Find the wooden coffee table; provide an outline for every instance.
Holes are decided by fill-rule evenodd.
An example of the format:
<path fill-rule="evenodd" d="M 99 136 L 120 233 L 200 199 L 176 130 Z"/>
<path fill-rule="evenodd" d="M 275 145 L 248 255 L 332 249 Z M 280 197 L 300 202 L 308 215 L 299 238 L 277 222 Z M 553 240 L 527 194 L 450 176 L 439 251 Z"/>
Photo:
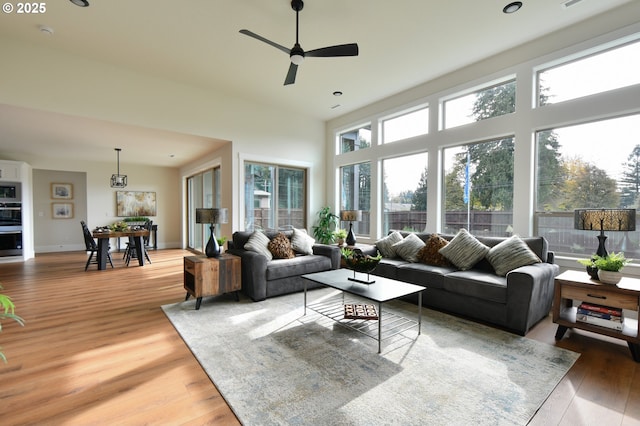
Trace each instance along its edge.
<path fill-rule="evenodd" d="M 344 293 L 351 294 L 377 303 L 377 336 L 364 332 L 361 328 L 352 326 L 350 321 L 342 321 L 345 312 L 341 307 L 321 308 L 317 309 L 310 306 L 315 311 L 332 319 L 343 325 L 356 330 L 378 341 L 378 353 L 381 353 L 381 346 L 383 330 L 383 316 L 382 303 L 418 293 L 418 318 L 416 322 L 391 312 L 385 313 L 385 322 L 392 322 L 393 330 L 391 335 L 385 337 L 391 337 L 417 325 L 418 336 L 421 332 L 422 293 L 425 289 L 424 287 L 378 276 L 370 276 L 376 281 L 371 284 L 360 283 L 349 280 L 353 275 L 353 271 L 346 269 L 338 269 L 327 271 L 302 275 L 305 281 L 304 290 L 304 312 L 306 316 L 307 302 L 307 282 L 312 281 L 342 291 L 344 304 Z"/>

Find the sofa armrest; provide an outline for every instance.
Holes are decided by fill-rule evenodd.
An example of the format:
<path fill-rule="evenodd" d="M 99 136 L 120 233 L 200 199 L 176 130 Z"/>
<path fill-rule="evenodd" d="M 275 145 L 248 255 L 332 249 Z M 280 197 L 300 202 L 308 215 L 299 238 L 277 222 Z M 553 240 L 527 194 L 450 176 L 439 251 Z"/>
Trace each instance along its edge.
<path fill-rule="evenodd" d="M 559 265 L 544 263 L 538 263 L 515 269 L 507 274 L 507 322 L 511 328 L 522 335 L 526 334 L 530 327 L 550 313 L 554 295 L 554 280 L 559 271 Z"/>
<path fill-rule="evenodd" d="M 252 251 L 241 249 L 230 248 L 226 252 L 241 257 L 241 265 L 242 287 L 243 293 L 255 301 L 260 301 L 266 299 L 266 272 L 268 260 L 265 256 Z"/>
<path fill-rule="evenodd" d="M 341 253 L 340 249 L 337 245 L 315 244 L 313 246 L 313 253 L 316 255 L 322 255 L 330 258 L 331 262 L 331 269 L 337 269 L 340 267 Z"/>

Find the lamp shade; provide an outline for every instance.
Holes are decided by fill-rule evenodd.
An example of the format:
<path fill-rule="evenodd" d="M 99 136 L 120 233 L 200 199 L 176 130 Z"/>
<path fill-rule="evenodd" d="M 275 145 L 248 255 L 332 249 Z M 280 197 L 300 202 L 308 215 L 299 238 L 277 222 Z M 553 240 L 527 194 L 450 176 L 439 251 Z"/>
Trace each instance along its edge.
<path fill-rule="evenodd" d="M 581 230 L 606 231 L 635 231 L 636 225 L 636 209 L 577 209 L 574 213 L 574 228 Z"/>
<path fill-rule="evenodd" d="M 348 222 L 361 221 L 362 219 L 362 211 L 360 210 L 342 210 L 340 213 L 340 217 L 341 221 L 350 221 Z"/>
<path fill-rule="evenodd" d="M 196 208 L 196 223 L 213 223 L 217 224 L 222 223 L 228 223 L 228 218 L 227 209 L 225 208 L 217 209 L 219 208 Z"/>

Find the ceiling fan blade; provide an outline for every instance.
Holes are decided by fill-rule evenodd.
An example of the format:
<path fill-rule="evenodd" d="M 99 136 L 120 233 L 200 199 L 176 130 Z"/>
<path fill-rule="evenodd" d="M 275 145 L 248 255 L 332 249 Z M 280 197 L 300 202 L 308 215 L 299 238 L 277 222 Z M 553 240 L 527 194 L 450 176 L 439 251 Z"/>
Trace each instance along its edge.
<path fill-rule="evenodd" d="M 290 63 L 290 66 L 287 75 L 285 79 L 284 85 L 289 85 L 294 83 L 295 81 L 298 65 L 294 64 L 295 63 Z"/>
<path fill-rule="evenodd" d="M 350 43 L 348 44 L 344 44 L 321 48 L 305 52 L 305 57 L 328 57 L 351 56 L 358 56 L 359 50 L 357 43 Z"/>
<path fill-rule="evenodd" d="M 251 37 L 270 45 L 288 54 L 290 53 L 290 49 L 283 46 L 267 39 L 257 34 L 245 29 L 243 29 L 239 31 L 240 33 Z"/>

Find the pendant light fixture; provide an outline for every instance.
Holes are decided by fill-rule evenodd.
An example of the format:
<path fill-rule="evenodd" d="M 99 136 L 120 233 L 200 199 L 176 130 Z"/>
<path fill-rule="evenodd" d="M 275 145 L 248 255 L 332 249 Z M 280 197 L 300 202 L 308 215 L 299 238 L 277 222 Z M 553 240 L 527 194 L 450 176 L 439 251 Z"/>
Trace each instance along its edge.
<path fill-rule="evenodd" d="M 111 179 L 111 185 L 109 185 L 113 188 L 123 188 L 127 186 L 127 176 L 125 175 L 120 175 L 119 166 L 119 156 L 121 149 L 119 148 L 114 148 L 117 153 L 117 174 L 112 174 Z"/>

